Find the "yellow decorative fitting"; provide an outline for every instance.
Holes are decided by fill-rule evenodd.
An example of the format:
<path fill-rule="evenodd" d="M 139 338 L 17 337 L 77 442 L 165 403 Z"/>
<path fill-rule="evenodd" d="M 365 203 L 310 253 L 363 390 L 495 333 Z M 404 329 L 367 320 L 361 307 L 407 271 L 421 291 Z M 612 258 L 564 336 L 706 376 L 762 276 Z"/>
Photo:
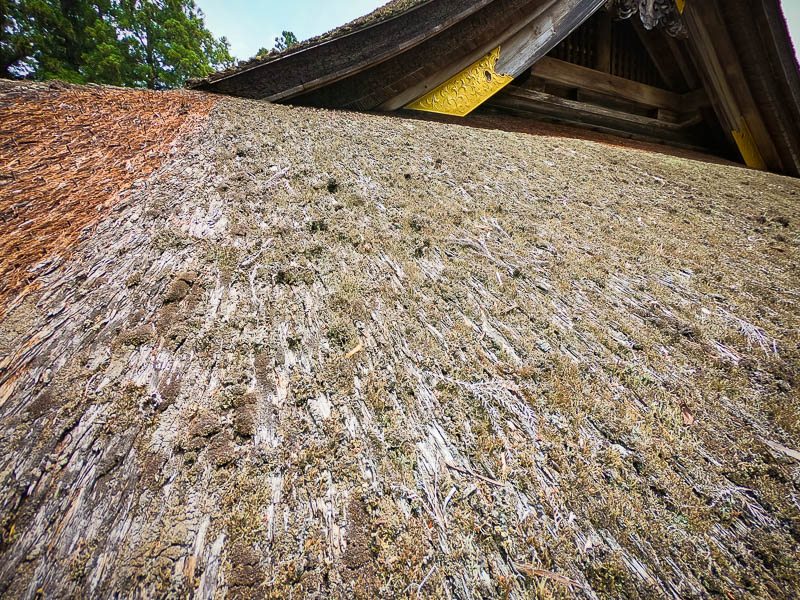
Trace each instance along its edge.
<path fill-rule="evenodd" d="M 499 58 L 500 50 L 499 46 L 490 53 L 460 73 L 438 86 L 427 94 L 405 106 L 408 109 L 460 116 L 465 116 L 514 80 L 512 76 L 496 73 L 494 68 Z"/>
<path fill-rule="evenodd" d="M 733 130 L 732 134 L 742 156 L 747 166 L 755 169 L 766 170 L 767 166 L 752 136 L 745 120 L 741 116 L 739 130 Z"/>
<path fill-rule="evenodd" d="M 685 11 L 686 0 L 675 0 L 676 5 L 678 10 L 681 14 Z"/>

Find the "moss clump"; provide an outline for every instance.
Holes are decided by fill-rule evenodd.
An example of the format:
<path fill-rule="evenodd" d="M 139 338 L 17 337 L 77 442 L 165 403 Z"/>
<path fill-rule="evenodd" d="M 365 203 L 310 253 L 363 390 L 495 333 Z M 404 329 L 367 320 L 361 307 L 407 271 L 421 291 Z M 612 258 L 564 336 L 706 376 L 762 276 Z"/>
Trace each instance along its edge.
<path fill-rule="evenodd" d="M 124 346 L 139 347 L 152 341 L 154 332 L 153 326 L 150 324 L 145 324 L 133 329 L 125 330 L 117 339 L 117 343 Z"/>
<path fill-rule="evenodd" d="M 164 305 L 182 301 L 186 297 L 194 284 L 197 277 L 197 273 L 192 271 L 185 271 L 177 274 L 169 286 L 163 300 Z"/>
<path fill-rule="evenodd" d="M 592 589 L 606 597 L 617 597 L 634 598 L 638 596 L 632 583 L 630 573 L 622 562 L 620 557 L 612 555 L 598 564 L 590 564 L 585 571 L 587 578 Z"/>
<path fill-rule="evenodd" d="M 275 276 L 275 283 L 290 286 L 294 286 L 302 284 L 311 285 L 315 277 L 313 270 L 299 265 L 288 265 L 279 269 Z"/>
<path fill-rule="evenodd" d="M 266 530 L 265 516 L 267 508 L 272 502 L 272 487 L 259 469 L 254 466 L 246 469 L 240 469 L 231 478 L 231 483 L 221 501 L 222 512 L 224 516 L 225 530 L 232 543 L 241 542 L 251 544 L 264 538 Z"/>
<path fill-rule="evenodd" d="M 255 406 L 251 405 L 244 405 L 235 409 L 234 418 L 234 429 L 235 433 L 242 437 L 247 438 L 251 437 L 255 434 L 256 424 L 256 413 Z"/>
<path fill-rule="evenodd" d="M 189 426 L 188 433 L 188 438 L 206 438 L 220 431 L 222 427 L 220 418 L 215 414 L 207 410 L 203 410 L 196 415 Z"/>
<path fill-rule="evenodd" d="M 181 250 L 189 246 L 190 240 L 180 232 L 169 229 L 163 229 L 156 234 L 153 241 L 153 244 L 161 253 L 169 249 L 174 250 Z"/>
<path fill-rule="evenodd" d="M 255 552 L 250 545 L 242 541 L 238 541 L 229 545 L 226 557 L 230 567 L 227 583 L 230 589 L 230 598 L 240 600 L 257 600 L 266 598 L 266 591 L 261 587 L 266 579 L 266 573 L 261 564 L 259 553 Z"/>
<path fill-rule="evenodd" d="M 207 457 L 210 463 L 216 467 L 222 467 L 232 462 L 235 458 L 235 447 L 233 443 L 233 437 L 231 432 L 226 429 L 216 434 L 209 440 L 207 453 Z"/>
<path fill-rule="evenodd" d="M 95 549 L 93 544 L 86 545 L 81 542 L 69 565 L 69 579 L 75 582 L 79 582 L 83 580 L 88 572 L 88 568 Z"/>
<path fill-rule="evenodd" d="M 162 400 L 158 406 L 158 412 L 162 412 L 176 402 L 181 390 L 181 382 L 179 377 L 164 380 L 159 386 L 158 390 Z"/>

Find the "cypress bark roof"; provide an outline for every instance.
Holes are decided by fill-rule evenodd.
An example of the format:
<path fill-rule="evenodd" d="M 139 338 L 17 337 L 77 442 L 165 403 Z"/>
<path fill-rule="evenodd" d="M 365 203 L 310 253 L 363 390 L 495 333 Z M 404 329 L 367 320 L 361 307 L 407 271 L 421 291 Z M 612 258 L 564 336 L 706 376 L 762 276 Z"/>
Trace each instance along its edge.
<path fill-rule="evenodd" d="M 0 107 L 7 125 L 0 146 L 0 186 L 4 199 L 0 206 L 0 279 L 4 282 L 0 292 L 0 318 L 12 302 L 38 284 L 38 274 L 49 272 L 68 257 L 75 243 L 109 213 L 116 200 L 115 195 L 160 167 L 172 149 L 173 142 L 207 114 L 214 102 L 214 97 L 177 91 L 163 94 L 142 90 L 123 92 L 102 86 L 78 87 L 56 82 L 41 86 L 0 80 Z"/>
<path fill-rule="evenodd" d="M 0 319 L 0 596 L 12 598 L 130 597 L 259 598 L 315 597 L 526 598 L 706 598 L 727 592 L 742 600 L 796 598 L 800 583 L 798 549 L 800 339 L 797 270 L 800 254 L 800 181 L 751 170 L 581 141 L 471 128 L 445 123 L 221 98 L 194 131 L 185 131 L 157 171 L 131 185 L 61 262 Z M 152 118 L 149 107 L 135 108 L 137 92 L 105 90 L 122 117 Z M 12 101 L 21 120 L 51 93 L 30 85 Z M 0 211 L 32 199 L 28 193 L 0 196 Z M 61 98 L 95 111 L 91 91 Z M 108 120 L 82 126 L 84 141 L 104 128 Z M 90 165 L 98 176 L 116 167 L 97 159 Z M 17 156 L 26 161 L 33 146 L 20 144 Z M 156 95 L 168 109 L 175 95 Z M 188 92 L 202 105 L 209 97 Z"/>

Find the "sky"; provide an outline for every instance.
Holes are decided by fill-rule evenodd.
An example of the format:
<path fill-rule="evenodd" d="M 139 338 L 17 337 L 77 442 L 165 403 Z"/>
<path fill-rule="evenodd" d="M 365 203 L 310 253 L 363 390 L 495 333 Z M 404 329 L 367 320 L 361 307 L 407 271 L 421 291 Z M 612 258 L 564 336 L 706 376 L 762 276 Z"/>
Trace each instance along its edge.
<path fill-rule="evenodd" d="M 274 45 L 274 39 L 284 30 L 292 31 L 301 41 L 333 29 L 369 12 L 384 4 L 385 0 L 194 0 L 205 14 L 207 27 L 216 37 L 225 36 L 231 45 L 231 52 L 237 59 L 246 59 L 256 54 L 261 47 L 271 49 Z M 796 49 L 800 45 L 800 0 L 782 0 L 784 11 Z"/>

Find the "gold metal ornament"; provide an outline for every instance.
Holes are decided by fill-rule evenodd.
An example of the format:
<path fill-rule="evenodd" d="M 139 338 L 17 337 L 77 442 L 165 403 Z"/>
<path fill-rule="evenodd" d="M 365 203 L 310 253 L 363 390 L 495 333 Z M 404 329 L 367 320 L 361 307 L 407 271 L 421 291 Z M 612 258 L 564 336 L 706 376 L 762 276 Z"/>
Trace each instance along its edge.
<path fill-rule="evenodd" d="M 507 85 L 513 81 L 513 77 L 505 74 L 498 74 L 494 68 L 499 58 L 500 46 L 469 67 L 421 97 L 405 106 L 406 109 L 424 111 L 457 116 L 465 116 Z"/>
<path fill-rule="evenodd" d="M 740 120 L 740 126 L 738 130 L 733 130 L 732 135 L 747 166 L 755 169 L 766 170 L 767 166 L 755 142 L 743 116 Z"/>
<path fill-rule="evenodd" d="M 681 14 L 685 11 L 686 0 L 675 0 L 676 5 L 678 10 Z"/>

